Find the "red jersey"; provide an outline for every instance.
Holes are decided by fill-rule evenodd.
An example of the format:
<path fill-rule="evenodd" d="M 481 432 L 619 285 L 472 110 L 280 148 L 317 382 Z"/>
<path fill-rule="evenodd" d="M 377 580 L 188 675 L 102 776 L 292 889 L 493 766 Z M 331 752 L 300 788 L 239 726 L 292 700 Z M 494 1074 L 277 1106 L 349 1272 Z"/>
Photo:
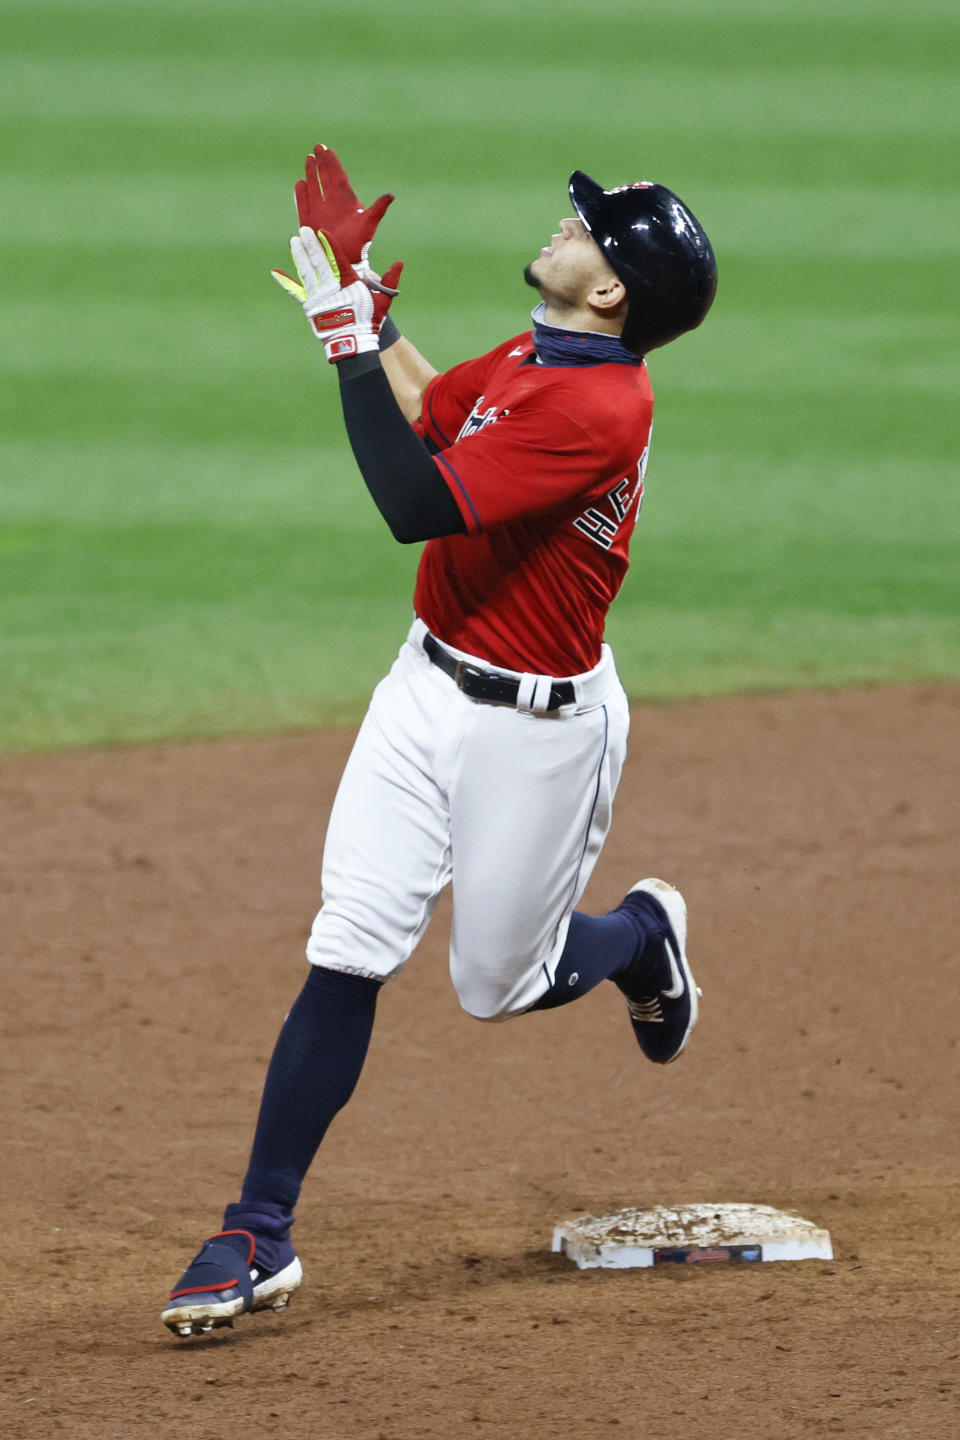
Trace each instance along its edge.
<path fill-rule="evenodd" d="M 628 547 L 642 499 L 652 422 L 653 396 L 646 365 L 540 365 L 530 332 L 434 378 L 427 387 L 417 432 L 440 447 L 434 460 L 456 501 L 468 532 L 426 542 L 419 566 L 414 601 L 415 611 L 442 642 L 504 668 L 561 677 L 586 672 L 599 662 L 606 615 L 628 569 Z"/>

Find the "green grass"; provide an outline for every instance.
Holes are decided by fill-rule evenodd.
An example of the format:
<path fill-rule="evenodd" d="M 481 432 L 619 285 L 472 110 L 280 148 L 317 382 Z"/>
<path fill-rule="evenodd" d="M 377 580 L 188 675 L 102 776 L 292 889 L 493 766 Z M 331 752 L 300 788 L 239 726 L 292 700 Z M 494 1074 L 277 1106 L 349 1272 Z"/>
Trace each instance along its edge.
<path fill-rule="evenodd" d="M 416 552 L 395 546 L 366 496 L 343 437 L 334 377 L 267 270 L 284 261 L 302 155 L 319 138 L 338 146 L 363 197 L 396 190 L 377 254 L 408 262 L 398 322 L 440 367 L 524 329 L 531 300 L 519 272 L 568 208 L 564 179 L 577 166 L 610 184 L 645 175 L 676 187 L 708 226 L 720 259 L 721 291 L 706 327 L 651 359 L 658 410 L 647 494 L 629 576 L 608 626 L 628 688 L 636 697 L 960 675 L 960 498 L 956 456 L 958 196 L 954 185 L 960 21 L 954 3 L 814 0 L 683 0 L 465 4 L 227 0 L 7 0 L 0 12 L 0 372 L 0 749 L 19 749 L 280 728 L 355 717 L 407 628 Z"/>

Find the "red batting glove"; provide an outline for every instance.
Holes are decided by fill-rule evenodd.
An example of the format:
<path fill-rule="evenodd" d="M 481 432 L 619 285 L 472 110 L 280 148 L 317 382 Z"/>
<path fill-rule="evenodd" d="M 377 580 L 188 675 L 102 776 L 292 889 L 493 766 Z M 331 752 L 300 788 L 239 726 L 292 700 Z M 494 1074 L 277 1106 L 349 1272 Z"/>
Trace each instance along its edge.
<path fill-rule="evenodd" d="M 383 194 L 366 209 L 361 205 L 335 152 L 322 145 L 317 145 L 305 161 L 305 179 L 296 183 L 295 194 L 300 225 L 337 237 L 338 245 L 349 262 L 355 266 L 366 260 L 366 255 L 380 221 L 395 197 L 391 194 Z"/>
<path fill-rule="evenodd" d="M 373 300 L 373 331 L 379 336 L 381 326 L 398 291 L 400 276 L 405 264 L 401 261 L 393 264 L 386 270 L 378 287 L 369 286 Z"/>

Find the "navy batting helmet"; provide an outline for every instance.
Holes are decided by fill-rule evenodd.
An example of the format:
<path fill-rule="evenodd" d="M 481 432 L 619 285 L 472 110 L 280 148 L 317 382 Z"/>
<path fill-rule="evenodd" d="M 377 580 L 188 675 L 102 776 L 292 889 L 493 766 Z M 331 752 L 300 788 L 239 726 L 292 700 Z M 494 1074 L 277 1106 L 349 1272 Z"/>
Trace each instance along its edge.
<path fill-rule="evenodd" d="M 706 233 L 678 196 L 662 185 L 646 182 L 605 190 L 583 171 L 575 171 L 569 182 L 569 193 L 579 217 L 627 289 L 628 311 L 622 334 L 623 344 L 640 355 L 665 344 L 701 324 L 714 298 L 717 282 L 716 261 Z"/>

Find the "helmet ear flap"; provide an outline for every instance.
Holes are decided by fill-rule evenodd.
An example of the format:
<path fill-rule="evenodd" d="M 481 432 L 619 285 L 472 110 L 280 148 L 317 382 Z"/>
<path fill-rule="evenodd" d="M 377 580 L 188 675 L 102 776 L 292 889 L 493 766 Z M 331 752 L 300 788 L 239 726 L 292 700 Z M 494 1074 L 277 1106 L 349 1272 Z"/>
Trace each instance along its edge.
<path fill-rule="evenodd" d="M 579 217 L 627 289 L 628 307 L 621 340 L 639 355 L 663 345 L 702 323 L 713 301 L 717 283 L 716 261 L 706 232 L 679 197 L 662 185 L 647 181 L 606 190 L 583 171 L 575 171 L 569 180 L 569 194 Z"/>

